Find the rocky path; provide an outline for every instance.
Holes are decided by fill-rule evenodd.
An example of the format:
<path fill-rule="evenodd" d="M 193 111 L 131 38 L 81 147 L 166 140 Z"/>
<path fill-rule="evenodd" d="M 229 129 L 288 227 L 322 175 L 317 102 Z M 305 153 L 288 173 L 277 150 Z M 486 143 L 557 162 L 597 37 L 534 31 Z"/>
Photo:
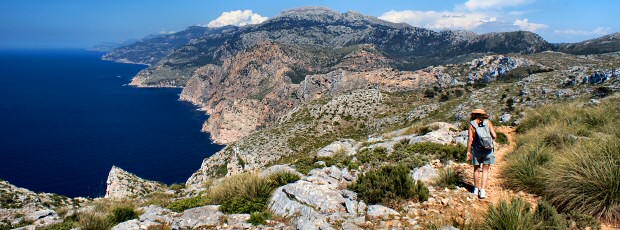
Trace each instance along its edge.
<path fill-rule="evenodd" d="M 497 131 L 505 133 L 509 140 L 509 145 L 501 145 L 497 147 L 495 155 L 496 155 L 496 164 L 492 166 L 489 175 L 489 182 L 486 187 L 488 197 L 480 201 L 482 201 L 491 204 L 495 204 L 502 200 L 510 199 L 511 197 L 518 196 L 533 204 L 537 204 L 538 197 L 534 195 L 522 192 L 518 192 L 502 187 L 504 183 L 504 179 L 501 174 L 502 171 L 506 165 L 506 157 L 513 152 L 516 146 L 516 132 L 513 127 L 503 126 L 498 126 Z M 469 183 L 473 184 L 473 167 L 470 167 L 467 171 L 469 178 Z"/>

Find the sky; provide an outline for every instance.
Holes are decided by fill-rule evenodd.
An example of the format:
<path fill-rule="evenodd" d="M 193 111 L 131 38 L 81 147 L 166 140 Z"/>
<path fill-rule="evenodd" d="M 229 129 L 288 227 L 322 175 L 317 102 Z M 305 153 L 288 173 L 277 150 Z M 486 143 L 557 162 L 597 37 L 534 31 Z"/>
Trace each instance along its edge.
<path fill-rule="evenodd" d="M 620 32 L 620 16 L 617 12 L 620 7 L 620 0 L 408 0 L 382 0 L 378 1 L 356 0 L 327 1 L 323 0 L 226 1 L 204 0 L 107 0 L 103 1 L 87 0 L 0 0 L 0 48 L 87 48 L 102 42 L 121 42 L 131 39 L 139 39 L 150 34 L 177 32 L 194 25 L 213 27 L 228 25 L 243 25 L 260 23 L 287 9 L 303 6 L 324 6 L 340 12 L 352 10 L 393 22 L 402 22 L 435 30 L 468 30 L 480 33 L 525 30 L 537 33 L 550 42 L 575 42 L 598 37 L 611 33 Z"/>

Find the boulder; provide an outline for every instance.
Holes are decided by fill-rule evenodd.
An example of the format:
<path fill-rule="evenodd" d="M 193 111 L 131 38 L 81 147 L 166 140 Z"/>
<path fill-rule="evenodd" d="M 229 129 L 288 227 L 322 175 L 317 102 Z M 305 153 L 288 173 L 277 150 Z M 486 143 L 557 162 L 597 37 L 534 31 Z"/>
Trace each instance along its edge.
<path fill-rule="evenodd" d="M 427 164 L 419 168 L 413 170 L 412 178 L 415 180 L 419 180 L 424 182 L 425 183 L 431 182 L 432 180 L 438 176 L 438 171 L 429 164 Z"/>
<path fill-rule="evenodd" d="M 348 183 L 356 178 L 356 174 L 352 174 L 345 168 L 343 169 L 333 166 L 310 171 L 308 176 L 294 183 L 285 185 L 277 189 L 269 202 L 269 210 L 275 214 L 283 217 L 290 218 L 295 227 L 299 229 L 334 229 L 332 225 L 337 223 L 343 226 L 346 223 L 348 229 L 356 229 L 354 226 L 359 218 L 364 218 L 366 207 L 365 203 L 357 200 L 357 193 L 344 189 Z M 359 220 L 360 224 L 364 224 L 365 220 Z"/>
<path fill-rule="evenodd" d="M 168 209 L 153 205 L 148 206 L 141 209 L 143 213 L 139 218 L 140 221 L 149 222 L 170 223 L 174 222 L 174 215 L 175 213 Z"/>
<path fill-rule="evenodd" d="M 503 114 L 500 118 L 500 122 L 505 123 L 509 122 L 511 120 L 512 116 L 511 114 Z"/>
<path fill-rule="evenodd" d="M 332 156 L 339 151 L 341 151 L 347 156 L 349 156 L 355 154 L 355 150 L 354 146 L 358 143 L 351 139 L 345 139 L 343 140 L 335 141 L 319 150 L 317 153 L 318 158 L 319 157 L 330 157 Z"/>
<path fill-rule="evenodd" d="M 46 210 L 40 210 L 28 213 L 25 214 L 24 219 L 24 220 L 28 221 L 32 221 L 33 225 L 37 227 L 44 227 L 52 225 L 58 223 L 62 222 L 62 220 L 57 214 L 55 211 L 48 209 L 44 209 Z"/>
<path fill-rule="evenodd" d="M 172 229 L 188 229 L 205 228 L 214 227 L 220 225 L 222 218 L 224 214 L 218 210 L 219 205 L 209 205 L 185 210 L 181 216 L 177 217 L 172 225 Z"/>
<path fill-rule="evenodd" d="M 400 214 L 396 211 L 390 208 L 380 205 L 372 205 L 368 206 L 368 211 L 367 213 L 368 217 L 376 219 L 385 219 L 390 217 L 391 216 L 399 216 Z"/>

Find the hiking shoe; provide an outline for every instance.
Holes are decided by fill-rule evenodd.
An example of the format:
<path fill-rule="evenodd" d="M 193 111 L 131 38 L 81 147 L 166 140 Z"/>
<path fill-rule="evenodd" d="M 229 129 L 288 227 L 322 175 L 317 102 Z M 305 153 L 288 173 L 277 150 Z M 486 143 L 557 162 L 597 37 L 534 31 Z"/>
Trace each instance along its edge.
<path fill-rule="evenodd" d="M 479 189 L 477 187 L 473 190 L 473 194 L 478 195 L 479 195 Z"/>
<path fill-rule="evenodd" d="M 486 198 L 486 191 L 483 189 L 480 190 L 479 198 L 482 199 Z"/>

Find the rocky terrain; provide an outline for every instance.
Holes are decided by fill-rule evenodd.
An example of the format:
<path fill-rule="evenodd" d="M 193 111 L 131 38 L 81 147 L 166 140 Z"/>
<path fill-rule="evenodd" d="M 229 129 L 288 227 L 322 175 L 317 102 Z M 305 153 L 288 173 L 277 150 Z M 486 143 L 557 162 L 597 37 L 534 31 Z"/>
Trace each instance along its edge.
<path fill-rule="evenodd" d="M 466 228 L 492 207 L 509 198 L 520 197 L 532 205 L 542 200 L 539 194 L 503 186 L 506 156 L 517 150 L 527 134 L 517 133 L 513 127 L 523 123 L 527 114 L 546 105 L 580 102 L 580 108 L 617 101 L 614 96 L 620 89 L 620 57 L 617 34 L 579 43 L 556 45 L 548 43 L 532 32 L 516 32 L 481 34 L 458 31 L 434 31 L 384 21 L 354 12 L 339 13 L 325 8 L 312 7 L 289 10 L 260 24 L 241 27 L 230 26 L 218 28 L 192 27 L 174 34 L 152 36 L 130 45 L 118 48 L 105 55 L 103 59 L 150 65 L 131 80 L 131 85 L 139 87 L 184 87 L 179 99 L 194 103 L 210 115 L 201 129 L 210 133 L 214 141 L 228 146 L 206 159 L 184 185 L 168 185 L 144 179 L 113 166 L 108 176 L 106 195 L 102 198 L 69 198 L 53 194 L 38 194 L 0 180 L 0 229 L 25 228 L 90 229 L 417 229 L 461 227 Z M 491 172 L 490 198 L 482 201 L 470 193 L 472 179 L 466 179 L 450 186 L 441 183 L 449 172 L 472 173 L 464 158 L 469 110 L 484 106 L 498 130 L 506 135 L 506 142 L 497 146 L 498 163 Z M 418 185 L 417 196 L 386 202 L 374 202 L 355 186 L 377 170 L 403 164 L 407 180 Z M 583 130 L 578 130 L 579 139 L 601 138 L 615 135 L 598 133 L 587 136 Z M 564 213 L 572 224 L 571 229 L 586 228 L 569 213 Z M 566 143 L 562 136 L 550 136 L 548 142 Z M 608 121 L 584 115 L 587 123 Z M 618 226 L 607 220 L 603 227 Z"/>

